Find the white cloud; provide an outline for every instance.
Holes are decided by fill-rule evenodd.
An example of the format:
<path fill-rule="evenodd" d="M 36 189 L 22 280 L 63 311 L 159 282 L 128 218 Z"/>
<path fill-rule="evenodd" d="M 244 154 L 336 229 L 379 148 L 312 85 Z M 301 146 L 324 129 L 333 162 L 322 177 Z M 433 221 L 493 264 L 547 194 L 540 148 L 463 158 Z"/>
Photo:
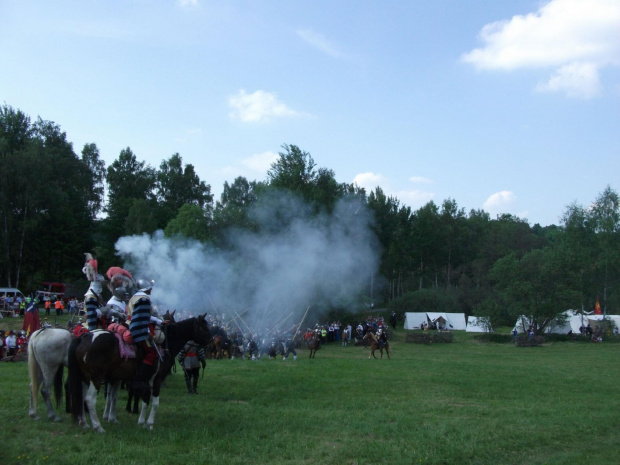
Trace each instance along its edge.
<path fill-rule="evenodd" d="M 279 156 L 277 153 L 269 151 L 261 153 L 252 155 L 248 157 L 241 160 L 241 164 L 252 171 L 263 174 L 267 173 L 271 169 L 271 165 L 278 160 Z"/>
<path fill-rule="evenodd" d="M 365 189 L 367 193 L 374 191 L 377 187 L 381 187 L 385 195 L 394 197 L 402 203 L 409 206 L 415 210 L 423 206 L 435 197 L 434 193 L 416 189 L 393 190 L 390 180 L 381 174 L 367 172 L 361 173 L 355 176 L 353 183 Z M 423 183 L 428 183 L 433 182 L 427 178 L 413 177 L 408 181 Z"/>
<path fill-rule="evenodd" d="M 507 208 L 516 200 L 516 195 L 511 191 L 501 191 L 493 194 L 485 201 L 483 205 L 483 209 L 493 214 L 501 213 L 506 212 Z"/>
<path fill-rule="evenodd" d="M 300 38 L 310 45 L 316 48 L 332 57 L 337 58 L 341 56 L 341 54 L 337 48 L 321 34 L 308 29 L 304 29 L 302 30 L 297 30 L 296 33 Z"/>
<path fill-rule="evenodd" d="M 194 7 L 198 6 L 199 3 L 198 0 L 177 0 L 177 4 L 182 7 Z"/>
<path fill-rule="evenodd" d="M 431 179 L 426 178 L 418 176 L 413 176 L 409 178 L 409 181 L 416 183 L 429 184 L 433 182 Z"/>
<path fill-rule="evenodd" d="M 551 76 L 547 82 L 539 84 L 535 89 L 540 92 L 556 92 L 561 91 L 572 97 L 588 99 L 600 94 L 601 88 L 598 70 L 595 64 L 589 63 L 573 63 L 560 68 Z"/>
<path fill-rule="evenodd" d="M 396 197 L 403 203 L 409 206 L 413 209 L 416 210 L 422 207 L 435 198 L 435 193 L 418 190 L 402 190 L 395 193 L 395 197 Z"/>
<path fill-rule="evenodd" d="M 229 98 L 229 106 L 231 109 L 229 116 L 234 119 L 244 122 L 265 122 L 270 120 L 275 117 L 294 117 L 301 116 L 301 114 L 291 109 L 285 104 L 279 101 L 275 93 L 266 92 L 261 89 L 249 94 L 242 88 L 237 94 Z"/>
<path fill-rule="evenodd" d="M 605 66 L 620 66 L 620 4 L 617 0 L 551 0 L 534 13 L 514 16 L 511 20 L 494 22 L 483 27 L 479 35 L 485 45 L 462 55 L 461 60 L 481 70 L 512 70 L 524 68 L 537 68 L 560 67 L 544 86 L 539 86 L 538 90 L 566 92 L 569 96 L 592 97 L 598 92 L 598 71 Z"/>
<path fill-rule="evenodd" d="M 371 172 L 364 172 L 356 175 L 353 180 L 353 183 L 365 189 L 368 193 L 373 190 L 378 186 L 382 187 L 382 189 L 389 185 L 389 180 L 380 174 L 376 174 Z"/>

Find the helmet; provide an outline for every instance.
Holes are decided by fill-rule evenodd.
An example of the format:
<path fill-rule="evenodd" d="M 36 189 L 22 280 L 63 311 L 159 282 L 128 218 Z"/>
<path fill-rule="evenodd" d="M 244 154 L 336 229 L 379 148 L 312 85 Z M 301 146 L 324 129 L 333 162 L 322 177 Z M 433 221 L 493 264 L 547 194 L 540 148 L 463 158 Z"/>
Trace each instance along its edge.
<path fill-rule="evenodd" d="M 126 297 L 127 292 L 125 288 L 121 286 L 115 289 L 113 295 L 118 299 L 122 299 Z"/>
<path fill-rule="evenodd" d="M 136 287 L 137 287 L 139 291 L 146 292 L 152 289 L 154 282 L 153 280 L 149 280 L 142 278 L 141 278 L 136 281 Z"/>

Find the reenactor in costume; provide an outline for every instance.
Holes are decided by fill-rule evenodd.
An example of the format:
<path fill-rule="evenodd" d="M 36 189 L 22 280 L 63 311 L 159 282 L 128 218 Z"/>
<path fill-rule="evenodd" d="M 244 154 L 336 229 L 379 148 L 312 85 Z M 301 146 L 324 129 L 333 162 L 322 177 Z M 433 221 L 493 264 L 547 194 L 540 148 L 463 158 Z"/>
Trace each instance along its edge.
<path fill-rule="evenodd" d="M 84 306 L 86 314 L 87 325 L 89 331 L 94 331 L 98 326 L 98 321 L 101 316 L 101 312 L 99 309 L 102 303 L 101 299 L 103 276 L 98 275 L 97 279 L 91 282 L 89 287 L 85 295 Z"/>
<path fill-rule="evenodd" d="M 189 340 L 178 354 L 177 359 L 184 370 L 186 383 L 189 394 L 197 394 L 197 387 L 199 376 L 200 365 L 202 365 L 203 371 L 206 365 L 205 356 L 205 348 L 200 346 L 192 340 Z"/>
<path fill-rule="evenodd" d="M 154 365 L 159 355 L 156 347 L 150 336 L 149 326 L 151 322 L 161 325 L 163 321 L 151 315 L 152 306 L 150 296 L 154 282 L 143 279 L 138 279 L 136 283 L 138 290 L 130 300 L 127 306 L 126 314 L 131 321 L 129 328 L 133 341 L 136 346 L 136 353 L 138 365 L 133 382 L 134 388 L 139 391 L 144 391 L 146 384 L 155 371 Z"/>

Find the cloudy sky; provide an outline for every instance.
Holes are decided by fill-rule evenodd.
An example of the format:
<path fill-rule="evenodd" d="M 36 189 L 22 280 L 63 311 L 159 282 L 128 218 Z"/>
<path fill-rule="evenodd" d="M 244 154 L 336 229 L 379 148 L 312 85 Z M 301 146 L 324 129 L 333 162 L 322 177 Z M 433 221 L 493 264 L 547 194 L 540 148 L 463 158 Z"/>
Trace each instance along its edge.
<path fill-rule="evenodd" d="M 483 208 L 491 214 L 510 213 L 542 225 L 557 224 L 567 204 L 589 205 L 607 185 L 620 191 L 620 2 L 616 0 L 531 0 L 241 1 L 219 2 L 202 0 L 164 1 L 131 0 L 69 1 L 0 0 L 0 102 L 59 124 L 79 155 L 84 144 L 95 142 L 108 165 L 127 147 L 154 168 L 177 151 L 219 197 L 224 182 L 239 176 L 263 181 L 282 144 L 293 144 L 310 153 L 318 166 L 334 170 L 338 182 L 355 182 L 370 191 L 378 186 L 415 210 L 431 200 L 439 204 L 449 197 L 466 210 Z"/>

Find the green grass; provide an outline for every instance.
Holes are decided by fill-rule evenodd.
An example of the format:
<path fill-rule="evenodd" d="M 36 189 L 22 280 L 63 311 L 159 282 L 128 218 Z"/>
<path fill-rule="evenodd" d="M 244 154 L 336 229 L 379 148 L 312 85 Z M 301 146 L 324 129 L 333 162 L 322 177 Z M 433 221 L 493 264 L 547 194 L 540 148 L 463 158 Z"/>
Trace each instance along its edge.
<path fill-rule="evenodd" d="M 404 342 L 404 331 L 399 330 L 392 341 L 393 359 L 368 360 L 368 350 L 360 347 L 329 345 L 321 349 L 314 360 L 307 359 L 308 352 L 300 349 L 298 359 L 249 361 L 233 360 L 209 361 L 196 397 L 187 395 L 181 373 L 174 374 L 167 380 L 153 432 L 136 427 L 137 417 L 120 412 L 120 425 L 104 424 L 107 434 L 99 435 L 71 424 L 70 417 L 63 413 L 63 422 L 34 421 L 28 417 L 28 380 L 25 363 L 0 364 L 0 464 L 144 464 L 212 464 L 581 464 L 617 464 L 620 451 L 619 344 L 550 343 L 538 348 L 518 348 L 511 344 L 480 343 L 467 333 L 456 331 L 453 344 L 416 345 Z M 40 399 L 38 412 L 44 417 L 44 407 Z M 99 412 L 103 407 L 103 395 L 99 395 Z M 123 408 L 126 396 L 123 392 L 120 400 Z"/>

